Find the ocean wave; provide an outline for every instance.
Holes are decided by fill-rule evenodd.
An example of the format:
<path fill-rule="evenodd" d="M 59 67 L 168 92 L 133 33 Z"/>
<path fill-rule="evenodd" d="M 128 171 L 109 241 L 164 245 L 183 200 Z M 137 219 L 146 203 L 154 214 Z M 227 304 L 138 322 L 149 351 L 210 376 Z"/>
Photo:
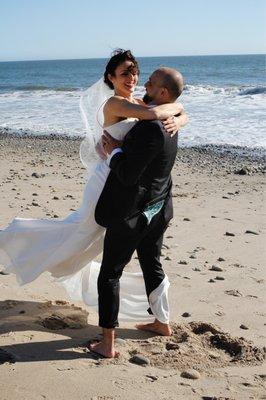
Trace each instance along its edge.
<path fill-rule="evenodd" d="M 219 87 L 207 85 L 188 85 L 190 84 L 184 86 L 184 93 L 199 94 L 217 94 L 239 96 L 237 95 L 246 96 L 251 96 L 261 94 L 265 94 L 266 92 L 266 87 L 262 86 L 237 86 Z"/>
<path fill-rule="evenodd" d="M 253 95 L 262 94 L 266 93 L 266 87 L 260 86 L 256 87 L 254 87 L 241 90 L 239 93 L 239 95 Z"/>
<path fill-rule="evenodd" d="M 53 87 L 41 85 L 25 85 L 21 86 L 9 85 L 11 86 L 5 85 L 0 85 L 0 91 L 6 92 L 21 91 L 58 91 L 62 92 L 77 91 L 81 89 L 76 87 L 61 86 L 57 86 Z"/>
<path fill-rule="evenodd" d="M 266 95 L 266 86 L 232 86 L 222 87 L 207 85 L 192 85 L 188 84 L 184 86 L 184 95 L 213 95 L 236 96 L 247 96 Z M 55 94 L 58 92 L 69 94 L 73 91 L 73 96 L 83 89 L 79 87 L 65 86 L 60 86 L 52 87 L 41 85 L 10 86 L 0 85 L 0 96 L 10 96 L 22 94 L 28 95 L 32 92 L 37 94 L 37 93 L 49 95 L 50 94 Z M 136 97 L 142 97 L 145 92 L 144 86 L 137 86 L 134 93 Z"/>

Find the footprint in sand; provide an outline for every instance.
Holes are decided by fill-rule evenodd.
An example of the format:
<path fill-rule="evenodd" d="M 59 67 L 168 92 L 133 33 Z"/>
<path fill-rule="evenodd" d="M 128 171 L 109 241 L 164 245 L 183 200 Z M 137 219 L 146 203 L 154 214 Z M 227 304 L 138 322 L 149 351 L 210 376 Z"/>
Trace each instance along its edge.
<path fill-rule="evenodd" d="M 58 312 L 59 313 L 54 313 L 44 318 L 40 318 L 39 323 L 43 326 L 48 329 L 54 330 L 67 329 L 65 328 L 76 329 L 81 329 L 87 326 L 87 315 L 79 314 L 81 315 L 74 314 L 70 315 L 72 314 L 65 315 Z"/>

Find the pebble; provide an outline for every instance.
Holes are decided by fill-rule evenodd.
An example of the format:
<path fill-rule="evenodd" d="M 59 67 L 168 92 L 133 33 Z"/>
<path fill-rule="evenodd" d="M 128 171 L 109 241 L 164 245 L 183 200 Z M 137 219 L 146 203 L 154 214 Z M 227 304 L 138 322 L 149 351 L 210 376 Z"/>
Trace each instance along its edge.
<path fill-rule="evenodd" d="M 40 205 L 36 202 L 34 201 L 33 200 L 31 204 L 34 206 L 38 206 Z"/>
<path fill-rule="evenodd" d="M 9 275 L 9 273 L 8 273 L 3 270 L 1 270 L 0 273 L 0 275 Z"/>
<path fill-rule="evenodd" d="M 156 376 L 150 375 L 146 375 L 146 377 L 152 380 L 153 381 L 159 380 L 158 379 L 158 377 Z"/>
<path fill-rule="evenodd" d="M 38 172 L 33 172 L 31 176 L 37 178 L 41 178 L 41 174 L 37 173 Z"/>
<path fill-rule="evenodd" d="M 207 282 L 214 283 L 215 283 L 215 280 L 213 279 L 209 279 L 209 281 Z"/>
<path fill-rule="evenodd" d="M 235 234 L 230 232 L 226 232 L 225 235 L 228 236 L 233 236 L 231 237 L 235 236 Z"/>
<path fill-rule="evenodd" d="M 191 369 L 187 369 L 189 370 L 182 371 L 180 376 L 187 379 L 199 379 L 201 377 L 199 372 L 195 370 Z"/>
<path fill-rule="evenodd" d="M 225 259 L 221 257 L 219 257 L 217 261 L 221 262 L 225 261 Z"/>
<path fill-rule="evenodd" d="M 249 327 L 243 324 L 241 324 L 240 327 L 241 329 L 248 330 L 249 328 Z"/>
<path fill-rule="evenodd" d="M 186 218 L 183 219 L 183 221 L 192 221 L 190 219 L 186 217 Z"/>
<path fill-rule="evenodd" d="M 250 387 L 257 386 L 253 383 L 249 382 L 242 382 L 242 386 L 243 385 L 246 387 Z"/>
<path fill-rule="evenodd" d="M 144 365 L 142 366 L 149 365 L 150 365 L 150 360 L 146 357 L 140 354 L 137 354 L 132 357 L 131 358 L 129 361 L 138 365 Z"/>
<path fill-rule="evenodd" d="M 181 260 L 180 259 L 179 264 L 183 265 L 187 265 L 187 262 L 185 260 Z"/>
<path fill-rule="evenodd" d="M 225 398 L 221 399 L 223 398 L 218 398 L 215 396 L 202 396 L 201 399 L 204 400 L 230 400 L 229 398 Z"/>
<path fill-rule="evenodd" d="M 167 342 L 169 343 L 166 343 L 166 350 L 178 350 L 180 347 L 178 343 L 171 342 Z"/>
<path fill-rule="evenodd" d="M 54 195 L 53 200 L 59 200 L 59 197 L 55 196 Z"/>
<path fill-rule="evenodd" d="M 165 260 L 172 260 L 168 255 L 166 258 L 165 256 Z"/>
<path fill-rule="evenodd" d="M 191 317 L 191 314 L 187 312 L 184 312 L 182 315 L 182 317 L 188 318 L 186 317 Z"/>
<path fill-rule="evenodd" d="M 233 290 L 227 290 L 224 292 L 228 295 L 231 295 L 237 297 L 241 297 L 243 296 L 242 293 L 235 289 L 231 289 Z"/>
<path fill-rule="evenodd" d="M 199 272 L 201 271 L 201 269 L 196 267 L 192 270 Z"/>
<path fill-rule="evenodd" d="M 240 175 L 245 175 L 249 174 L 250 170 L 246 167 L 244 167 L 239 170 L 237 170 L 233 173 Z"/>
<path fill-rule="evenodd" d="M 216 276 L 215 279 L 218 280 L 225 280 L 225 278 L 221 276 Z"/>
<path fill-rule="evenodd" d="M 192 256 L 191 254 L 189 258 L 194 259 L 196 259 L 196 255 L 194 254 L 192 254 Z"/>
<path fill-rule="evenodd" d="M 209 269 L 213 271 L 222 272 L 223 270 L 224 269 L 220 267 L 215 265 L 211 265 L 213 266 Z"/>
<path fill-rule="evenodd" d="M 249 234 L 259 235 L 260 234 L 255 231 L 250 230 L 246 230 L 246 232 L 244 233 Z"/>

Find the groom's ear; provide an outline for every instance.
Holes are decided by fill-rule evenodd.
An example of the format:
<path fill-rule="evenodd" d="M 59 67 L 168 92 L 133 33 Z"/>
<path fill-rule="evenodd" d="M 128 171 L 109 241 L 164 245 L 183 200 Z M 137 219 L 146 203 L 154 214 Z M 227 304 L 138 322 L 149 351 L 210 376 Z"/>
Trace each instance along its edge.
<path fill-rule="evenodd" d="M 162 89 L 162 93 L 163 97 L 167 99 L 171 98 L 169 91 L 166 87 L 163 87 Z"/>
<path fill-rule="evenodd" d="M 168 96 L 169 92 L 168 94 L 168 91 L 166 87 L 161 87 L 161 96 L 165 96 L 163 97 Z"/>

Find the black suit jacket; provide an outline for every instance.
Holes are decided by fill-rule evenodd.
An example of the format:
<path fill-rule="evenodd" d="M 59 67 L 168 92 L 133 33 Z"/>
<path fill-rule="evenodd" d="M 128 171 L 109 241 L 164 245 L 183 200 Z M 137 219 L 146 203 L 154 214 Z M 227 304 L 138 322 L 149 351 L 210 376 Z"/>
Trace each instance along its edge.
<path fill-rule="evenodd" d="M 111 170 L 97 204 L 95 211 L 95 219 L 98 224 L 105 227 L 110 226 L 118 220 L 127 220 L 140 213 L 148 206 L 162 199 L 166 199 L 166 206 L 168 209 L 168 214 L 172 212 L 171 187 L 172 183 L 171 178 L 171 171 L 176 157 L 177 147 L 177 135 L 171 136 L 165 132 L 160 122 L 156 120 L 154 121 L 140 121 L 129 131 L 124 140 L 122 148 L 123 153 L 118 153 L 113 156 L 110 163 Z"/>

